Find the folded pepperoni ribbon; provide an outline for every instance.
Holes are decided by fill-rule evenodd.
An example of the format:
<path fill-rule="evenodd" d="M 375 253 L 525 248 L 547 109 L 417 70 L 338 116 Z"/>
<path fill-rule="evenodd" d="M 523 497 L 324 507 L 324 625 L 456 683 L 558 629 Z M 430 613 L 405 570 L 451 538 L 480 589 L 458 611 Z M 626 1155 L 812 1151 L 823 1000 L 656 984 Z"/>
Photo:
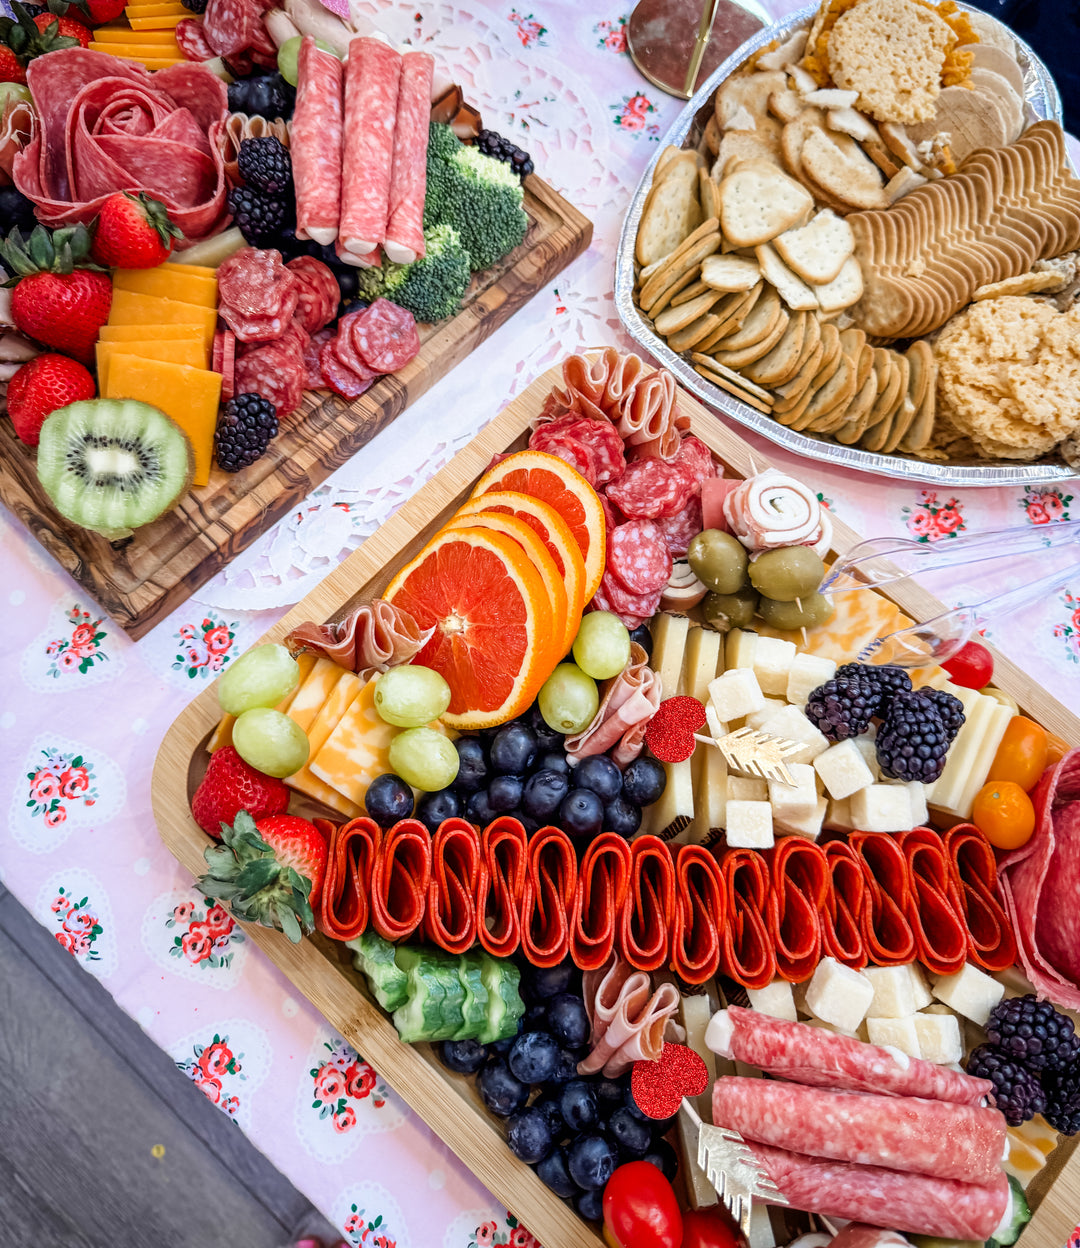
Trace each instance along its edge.
<path fill-rule="evenodd" d="M 826 904 L 830 883 L 828 864 L 823 850 L 815 843 L 795 837 L 785 837 L 763 855 L 769 866 L 771 881 L 767 913 L 768 929 L 775 950 L 778 974 L 788 982 L 799 983 L 809 979 L 821 958 L 822 940 L 821 913 Z"/>
<path fill-rule="evenodd" d="M 958 972 L 967 960 L 968 934 L 960 912 L 952 904 L 955 892 L 950 879 L 949 868 L 942 840 L 937 832 L 924 826 L 899 834 L 897 838 L 907 863 L 910 885 L 906 914 L 915 938 L 919 961 L 935 974 L 947 975 Z"/>
<path fill-rule="evenodd" d="M 977 827 L 971 824 L 959 824 L 944 833 L 945 853 L 954 890 L 954 903 L 963 917 L 968 931 L 968 949 L 971 959 L 988 971 L 997 972 L 1005 970 L 1016 962 L 1018 956 L 1015 938 L 1009 918 L 1000 900 L 995 856 L 991 847 Z"/>
<path fill-rule="evenodd" d="M 629 888 L 632 855 L 630 846 L 624 838 L 614 833 L 603 833 L 591 842 L 580 865 L 571 914 L 570 952 L 573 961 L 581 970 L 595 970 L 605 965 L 612 955 Z"/>
<path fill-rule="evenodd" d="M 476 892 L 477 934 L 482 947 L 495 958 L 510 957 L 518 948 L 521 936 L 520 914 L 527 869 L 528 839 L 520 821 L 504 815 L 497 818 L 486 827 L 481 835 L 481 868 Z"/>
<path fill-rule="evenodd" d="M 720 863 L 725 887 L 727 921 L 721 937 L 721 970 L 744 987 L 756 989 L 766 987 L 776 976 L 776 957 L 765 917 L 770 887 L 768 867 L 760 854 L 748 849 L 729 849 Z"/>
<path fill-rule="evenodd" d="M 560 829 L 551 826 L 538 829 L 529 842 L 526 876 L 521 905 L 521 948 L 526 959 L 535 967 L 554 967 L 567 956 L 570 946 L 570 914 L 574 899 L 577 880 L 577 862 L 574 847 L 569 837 Z"/>
<path fill-rule="evenodd" d="M 827 955 L 854 969 L 860 970 L 867 965 L 868 959 L 862 921 L 864 908 L 868 901 L 866 879 L 861 861 L 846 841 L 836 840 L 825 843 L 824 852 L 830 878 L 825 904 L 820 913 L 823 949 Z"/>
<path fill-rule="evenodd" d="M 327 820 L 315 820 L 316 825 L 324 835 L 328 832 L 328 858 L 317 919 L 317 927 L 325 934 L 341 941 L 355 939 L 366 931 L 369 924 L 371 880 L 382 836 L 380 827 L 369 817 L 359 817 L 338 826 Z"/>
<path fill-rule="evenodd" d="M 720 933 L 724 930 L 726 909 L 723 877 L 715 857 L 702 845 L 683 845 L 678 850 L 675 862 L 677 909 L 671 947 L 671 964 L 674 971 L 687 985 L 703 984 L 717 973 L 720 960 Z"/>
<path fill-rule="evenodd" d="M 383 834 L 371 878 L 371 902 L 372 924 L 379 935 L 390 941 L 402 940 L 412 934 L 423 921 L 431 878 L 432 858 L 431 836 L 425 825 L 416 819 L 410 818 L 399 821 Z"/>
<path fill-rule="evenodd" d="M 627 900 L 622 912 L 619 935 L 622 957 L 637 970 L 650 972 L 665 966 L 670 959 L 671 933 L 677 910 L 674 862 L 668 844 L 658 837 L 646 835 L 637 837 L 631 844 L 630 886 Z"/>
<path fill-rule="evenodd" d="M 863 935 L 870 963 L 877 965 L 905 965 L 917 958 L 916 940 L 907 918 L 911 886 L 906 860 L 897 840 L 890 833 L 852 832 L 848 841 L 862 863 L 868 894 L 862 917 Z"/>
<path fill-rule="evenodd" d="M 480 835 L 476 827 L 463 818 L 447 818 L 440 824 L 432 840 L 432 867 L 424 923 L 424 936 L 435 944 L 453 954 L 463 953 L 476 942 L 478 917 L 476 899 L 482 861 Z"/>

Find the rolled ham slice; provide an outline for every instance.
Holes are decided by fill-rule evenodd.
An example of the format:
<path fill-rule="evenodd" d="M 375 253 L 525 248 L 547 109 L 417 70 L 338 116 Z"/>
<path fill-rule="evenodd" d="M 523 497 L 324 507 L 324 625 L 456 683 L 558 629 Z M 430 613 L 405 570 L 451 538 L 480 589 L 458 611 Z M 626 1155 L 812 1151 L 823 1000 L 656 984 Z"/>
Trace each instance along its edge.
<path fill-rule="evenodd" d="M 357 608 L 341 622 L 325 625 L 302 623 L 286 637 L 285 643 L 294 653 L 310 650 L 357 674 L 365 681 L 377 672 L 383 672 L 394 666 L 411 661 L 426 645 L 434 629 L 421 629 L 409 613 L 382 599 L 378 599 Z"/>
<path fill-rule="evenodd" d="M 402 59 L 399 52 L 377 39 L 359 36 L 351 41 L 345 75 L 344 122 L 344 150 L 339 234 L 345 251 L 364 258 L 385 242 L 391 180 L 394 136 Z"/>
<path fill-rule="evenodd" d="M 546 403 L 538 423 L 556 419 L 570 411 L 597 418 L 617 418 L 645 369 L 645 363 L 635 354 L 620 354 L 615 347 L 608 347 L 592 359 L 582 355 L 571 356 L 563 364 L 564 389 L 554 388 Z"/>
<path fill-rule="evenodd" d="M 678 415 L 675 402 L 676 389 L 674 376 L 665 370 L 658 370 L 640 379 L 620 406 L 619 417 L 615 422 L 617 431 L 637 458 L 658 458 L 671 462 L 679 450 L 681 429 L 688 428 L 688 421 Z"/>
<path fill-rule="evenodd" d="M 757 551 L 796 545 L 816 546 L 823 537 L 823 508 L 814 491 L 801 482 L 774 468 L 770 468 L 745 480 L 724 499 L 723 507 L 729 530 L 749 549 Z"/>
<path fill-rule="evenodd" d="M 15 157 L 30 141 L 35 133 L 36 121 L 36 114 L 32 105 L 24 101 L 9 98 L 4 105 L 3 114 L 0 120 L 0 184 L 10 184 Z"/>
<path fill-rule="evenodd" d="M 916 1058 L 909 1058 L 892 1050 L 803 1024 L 776 1019 L 756 1011 L 731 1006 L 713 1016 L 707 1031 L 706 1044 L 719 1055 L 745 1063 L 783 1079 L 815 1087 L 946 1101 L 961 1105 L 978 1106 L 993 1090 L 990 1082 Z"/>
<path fill-rule="evenodd" d="M 835 1091 L 793 1083 L 725 1075 L 714 1083 L 712 1103 L 714 1125 L 734 1129 L 747 1139 L 807 1155 L 989 1186 L 997 1180 L 1005 1147 L 1007 1126 L 1003 1115 L 995 1109 L 932 1100 Z"/>
<path fill-rule="evenodd" d="M 312 35 L 305 35 L 300 44 L 296 101 L 291 126 L 291 151 L 297 213 L 296 236 L 327 246 L 337 240 L 341 209 L 343 165 L 344 89 L 344 67 L 339 57 L 318 48 Z"/>
<path fill-rule="evenodd" d="M 407 52 L 402 57 L 394 135 L 386 235 L 383 246 L 388 258 L 396 263 L 410 263 L 425 254 L 423 230 L 423 213 L 426 190 L 426 160 L 428 143 L 431 89 L 434 67 L 434 59 L 426 52 Z"/>
<path fill-rule="evenodd" d="M 565 739 L 565 748 L 569 757 L 578 759 L 609 752 L 616 765 L 623 769 L 639 756 L 644 744 L 644 734 L 648 723 L 659 706 L 663 693 L 660 676 L 649 667 L 647 654 L 643 647 L 632 641 L 630 657 L 622 673 L 604 683 L 600 705 L 595 716 L 586 729 Z"/>
<path fill-rule="evenodd" d="M 635 970 L 626 962 L 618 958 L 600 970 L 586 972 L 583 983 L 585 1004 L 592 1023 L 591 1052 L 578 1064 L 578 1073 L 584 1075 L 602 1071 L 606 1077 L 615 1078 L 639 1060 L 658 1061 L 661 1053 L 667 1021 L 677 1010 L 680 998 L 678 990 L 672 983 L 663 983 L 653 992 L 648 974 Z"/>

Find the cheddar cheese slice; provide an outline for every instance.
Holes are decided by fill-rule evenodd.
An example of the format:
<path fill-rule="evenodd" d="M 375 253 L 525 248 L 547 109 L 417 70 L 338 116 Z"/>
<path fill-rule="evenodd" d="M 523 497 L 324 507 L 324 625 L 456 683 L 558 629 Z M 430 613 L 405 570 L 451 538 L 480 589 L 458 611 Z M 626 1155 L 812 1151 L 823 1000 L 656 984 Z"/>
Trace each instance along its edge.
<path fill-rule="evenodd" d="M 212 754 L 221 748 L 232 744 L 232 730 L 236 716 L 226 713 L 219 722 L 207 743 L 207 752 Z M 300 681 L 297 687 L 273 709 L 290 714 L 292 704 L 303 685 L 315 662 L 315 655 L 303 654 L 296 659 L 300 672 Z"/>
<path fill-rule="evenodd" d="M 206 748 L 208 753 L 212 754 L 224 747 L 232 744 L 232 731 L 236 716 L 226 713 L 219 722 L 207 742 Z"/>
<path fill-rule="evenodd" d="M 198 276 L 212 278 L 216 283 L 216 269 L 208 266 L 193 265 L 181 263 L 170 258 L 167 262 L 170 269 Z"/>
<path fill-rule="evenodd" d="M 138 31 L 126 26 L 103 26 L 95 28 L 93 32 L 93 42 L 99 44 L 111 44 L 134 45 L 143 47 L 163 44 L 178 49 L 175 34 L 172 30 L 158 30 Z"/>
<path fill-rule="evenodd" d="M 129 19 L 132 28 L 137 30 L 160 29 L 174 29 L 180 22 L 191 18 L 191 13 L 184 10 L 177 14 L 158 16 L 138 16 L 132 15 Z"/>
<path fill-rule="evenodd" d="M 181 301 L 122 290 L 113 290 L 108 326 L 124 325 L 171 324 L 197 325 L 202 333 L 207 351 L 211 348 L 218 318 L 215 309 L 200 306 Z"/>
<path fill-rule="evenodd" d="M 308 734 L 317 716 L 331 695 L 337 682 L 345 670 L 328 658 L 311 655 L 300 656 L 314 660 L 307 677 L 296 691 L 289 709 L 289 716 Z"/>
<path fill-rule="evenodd" d="M 207 308 L 217 308 L 218 291 L 216 275 L 206 276 L 186 272 L 173 265 L 163 265 L 155 268 L 145 269 L 116 269 L 113 274 L 113 289 L 170 299 Z"/>
<path fill-rule="evenodd" d="M 108 393 L 108 378 L 111 359 L 116 355 L 130 355 L 161 362 L 169 362 L 204 369 L 206 361 L 201 339 L 179 339 L 175 340 L 138 340 L 119 343 L 100 341 L 95 346 L 99 388 L 102 394 Z"/>
<path fill-rule="evenodd" d="M 298 791 L 328 806 L 349 818 L 353 818 L 362 813 L 362 809 L 327 784 L 310 770 L 310 760 L 315 758 L 362 688 L 362 683 L 355 673 L 343 671 L 339 677 L 326 701 L 315 717 L 308 731 L 309 745 L 309 763 L 285 780 L 287 784 Z"/>
<path fill-rule="evenodd" d="M 119 324 L 102 326 L 99 332 L 99 341 L 110 342 L 125 342 L 149 339 L 173 341 L 177 340 L 190 339 L 200 342 L 204 342 L 204 331 L 202 325 L 190 324 Z"/>
<path fill-rule="evenodd" d="M 166 68 L 173 64 L 185 63 L 186 59 L 175 42 L 171 45 L 152 45 L 148 47 L 135 44 L 126 45 L 111 43 L 100 44 L 92 41 L 88 46 L 91 51 L 101 52 L 122 59 L 134 61 L 149 69 Z"/>
<path fill-rule="evenodd" d="M 322 747 L 309 763 L 311 772 L 354 803 L 361 804 L 367 789 L 376 776 L 391 770 L 389 759 L 390 742 L 401 731 L 380 718 L 376 710 L 374 696 L 377 679 L 373 678 L 364 685 Z"/>

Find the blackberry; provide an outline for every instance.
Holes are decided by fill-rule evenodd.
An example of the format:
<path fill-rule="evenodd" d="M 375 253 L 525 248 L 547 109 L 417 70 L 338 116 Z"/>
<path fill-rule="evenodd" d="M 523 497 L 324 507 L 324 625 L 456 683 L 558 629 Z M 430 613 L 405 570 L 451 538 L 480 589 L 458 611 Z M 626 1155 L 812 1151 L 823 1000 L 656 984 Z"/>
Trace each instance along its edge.
<path fill-rule="evenodd" d="M 966 718 L 962 702 L 954 695 L 943 690 L 923 689 L 919 694 L 933 703 L 941 717 L 946 734 L 947 744 L 951 745 L 957 734 L 964 723 Z"/>
<path fill-rule="evenodd" d="M 208 0 L 181 0 L 182 5 L 191 12 L 198 15 L 204 14 L 207 8 Z"/>
<path fill-rule="evenodd" d="M 21 193 L 13 186 L 2 186 L 0 190 L 0 231 L 5 237 L 12 228 L 18 227 L 26 234 L 31 233 L 37 223 L 33 202 Z"/>
<path fill-rule="evenodd" d="M 843 664 L 836 672 L 836 677 L 859 676 L 874 683 L 881 693 L 876 715 L 884 716 L 893 696 L 898 693 L 909 692 L 912 687 L 910 676 L 904 669 L 889 665 L 879 665 L 856 663 Z"/>
<path fill-rule="evenodd" d="M 259 459 L 278 430 L 275 405 L 258 394 L 249 392 L 237 395 L 225 405 L 219 416 L 215 433 L 215 454 L 219 467 L 226 472 L 235 472 Z"/>
<path fill-rule="evenodd" d="M 256 246 L 278 233 L 285 224 L 287 211 L 285 202 L 248 187 L 233 187 L 227 194 L 228 209 L 246 241 Z"/>
<path fill-rule="evenodd" d="M 1055 1009 L 1049 1001 L 1039 1001 L 1034 994 L 1003 1000 L 991 1011 L 987 1027 L 989 1042 L 1033 1072 L 1067 1070 L 1080 1060 L 1080 1038 L 1076 1035 L 1073 1020 Z"/>
<path fill-rule="evenodd" d="M 228 107 L 230 112 L 240 112 L 249 116 L 258 115 L 272 119 L 277 118 L 290 119 L 295 105 L 295 89 L 278 73 L 238 79 L 228 86 Z"/>
<path fill-rule="evenodd" d="M 489 129 L 482 129 L 476 139 L 476 146 L 481 152 L 505 163 L 509 163 L 514 172 L 523 178 L 534 171 L 534 164 L 528 153 L 516 146 L 508 139 Z"/>
<path fill-rule="evenodd" d="M 245 139 L 241 142 L 237 159 L 239 173 L 245 184 L 272 197 L 285 197 L 291 189 L 293 183 L 291 159 L 288 151 L 278 138 L 271 136 Z"/>
<path fill-rule="evenodd" d="M 894 695 L 876 739 L 876 756 L 883 773 L 887 776 L 907 781 L 931 782 L 937 779 L 944 768 L 948 742 L 947 734 L 940 714 L 934 704 L 919 694 L 913 692 Z"/>
<path fill-rule="evenodd" d="M 975 1049 L 968 1059 L 967 1072 L 974 1077 L 990 1080 L 994 1087 L 994 1102 L 1010 1126 L 1017 1126 L 1047 1109 L 1047 1097 L 1036 1076 L 991 1044 L 983 1044 Z M 1080 1127 L 1080 1101 L 1074 1107 Z"/>
<path fill-rule="evenodd" d="M 811 693 L 806 708 L 806 716 L 827 738 L 835 742 L 860 735 L 868 728 L 880 699 L 880 692 L 875 684 L 860 675 L 848 675 L 827 681 Z"/>
<path fill-rule="evenodd" d="M 1046 1100 L 1046 1106 L 1042 1113 L 1052 1127 L 1066 1135 L 1073 1135 L 1080 1132 L 1080 1066 L 1075 1066 L 1064 1071 L 1056 1072 L 1048 1071 L 1043 1077 L 1042 1082 Z"/>

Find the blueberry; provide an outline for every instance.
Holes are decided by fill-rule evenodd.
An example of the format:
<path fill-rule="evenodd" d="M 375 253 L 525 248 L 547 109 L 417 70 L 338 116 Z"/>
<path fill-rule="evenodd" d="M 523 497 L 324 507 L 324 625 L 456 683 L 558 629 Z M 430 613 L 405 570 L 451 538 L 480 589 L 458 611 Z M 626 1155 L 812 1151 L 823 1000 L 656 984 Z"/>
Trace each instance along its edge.
<path fill-rule="evenodd" d="M 557 1091 L 540 1096 L 532 1107 L 542 1112 L 548 1121 L 553 1140 L 558 1141 L 566 1134 L 566 1125 L 559 1106 L 559 1099 Z"/>
<path fill-rule="evenodd" d="M 508 1037 L 495 1041 L 488 1045 L 489 1052 L 500 1055 L 507 1055 L 518 1037 L 516 1033 L 514 1036 Z"/>
<path fill-rule="evenodd" d="M 543 1183 L 559 1197 L 568 1198 L 577 1194 L 580 1189 L 571 1177 L 568 1167 L 566 1149 L 560 1146 L 552 1150 L 537 1166 L 536 1173 Z"/>
<path fill-rule="evenodd" d="M 641 1159 L 655 1165 L 670 1180 L 674 1179 L 680 1166 L 677 1152 L 666 1139 L 656 1139 L 652 1146 Z"/>
<path fill-rule="evenodd" d="M 601 830 L 603 819 L 603 805 L 598 795 L 587 789 L 575 788 L 570 791 L 559 807 L 559 823 L 570 836 L 594 838 Z"/>
<path fill-rule="evenodd" d="M 585 1044 L 590 1033 L 590 1023 L 582 998 L 570 993 L 561 993 L 553 998 L 548 1008 L 548 1023 L 550 1032 L 564 1048 L 575 1049 Z"/>
<path fill-rule="evenodd" d="M 633 1095 L 631 1087 L 627 1085 L 624 1090 L 623 1105 L 632 1115 L 640 1121 L 647 1124 L 658 1125 L 656 1120 L 652 1119 L 639 1108 Z"/>
<path fill-rule="evenodd" d="M 525 784 L 522 796 L 522 809 L 535 818 L 546 819 L 555 814 L 569 790 L 569 781 L 567 777 L 553 770 L 540 770 L 531 775 Z"/>
<path fill-rule="evenodd" d="M 553 771 L 564 776 L 568 776 L 570 771 L 569 763 L 563 750 L 549 750 L 539 754 L 534 763 L 534 773 L 544 770 Z"/>
<path fill-rule="evenodd" d="M 604 801 L 610 801 L 620 793 L 622 785 L 622 774 L 617 766 L 603 754 L 585 757 L 573 771 L 575 787 L 591 790 Z"/>
<path fill-rule="evenodd" d="M 37 223 L 35 215 L 33 202 L 22 194 L 13 186 L 2 186 L 0 190 L 0 227 L 5 235 L 12 227 L 17 227 L 27 233 L 31 232 Z"/>
<path fill-rule="evenodd" d="M 482 829 L 492 822 L 497 816 L 498 812 L 491 807 L 486 789 L 469 794 L 465 807 L 465 818 L 470 822 L 477 825 Z"/>
<path fill-rule="evenodd" d="M 653 640 L 651 632 L 646 624 L 642 624 L 630 631 L 630 640 L 640 645 L 645 650 L 650 659 L 653 653 Z"/>
<path fill-rule="evenodd" d="M 624 1089 L 618 1081 L 602 1078 L 594 1086 L 600 1118 L 606 1121 L 615 1111 L 623 1107 Z"/>
<path fill-rule="evenodd" d="M 652 1143 L 653 1134 L 649 1127 L 623 1106 L 610 1115 L 607 1125 L 608 1130 L 617 1143 L 621 1154 L 631 1158 L 639 1158 L 649 1150 Z"/>
<path fill-rule="evenodd" d="M 359 277 L 357 268 L 350 266 L 345 266 L 334 271 L 338 286 L 341 300 L 347 300 L 356 296 L 359 289 Z"/>
<path fill-rule="evenodd" d="M 575 1053 L 567 1049 L 560 1049 L 555 1069 L 547 1081 L 554 1085 L 561 1085 L 577 1078 L 577 1069 L 579 1058 Z"/>
<path fill-rule="evenodd" d="M 574 1206 L 580 1217 L 588 1221 L 600 1222 L 603 1218 L 603 1188 L 596 1188 L 584 1192 L 575 1200 Z"/>
<path fill-rule="evenodd" d="M 532 836 L 543 824 L 537 819 L 529 815 L 519 808 L 508 812 L 510 817 L 516 818 L 522 825 L 524 830 L 528 836 Z"/>
<path fill-rule="evenodd" d="M 537 751 L 537 740 L 535 734 L 523 722 L 515 721 L 504 726 L 492 740 L 489 754 L 492 770 L 497 774 L 523 775 L 535 758 Z"/>
<path fill-rule="evenodd" d="M 538 704 L 534 704 L 524 719 L 536 739 L 538 746 L 541 750 L 561 749 L 564 742 L 564 736 L 553 729 L 547 724 L 540 712 Z"/>
<path fill-rule="evenodd" d="M 550 1034 L 540 1031 L 524 1032 L 517 1038 L 508 1056 L 509 1068 L 514 1077 L 526 1084 L 540 1083 L 550 1079 L 555 1070 L 560 1051 L 558 1043 Z"/>
<path fill-rule="evenodd" d="M 529 1094 L 529 1088 L 513 1076 L 504 1060 L 497 1058 L 484 1065 L 478 1076 L 477 1086 L 483 1102 L 492 1113 L 507 1118 L 526 1104 Z"/>
<path fill-rule="evenodd" d="M 459 770 L 453 786 L 461 793 L 470 794 L 482 789 L 487 782 L 490 773 L 486 753 L 480 740 L 475 737 L 459 737 L 454 744 L 459 757 Z"/>
<path fill-rule="evenodd" d="M 547 1027 L 547 1011 L 546 1002 L 538 1002 L 526 1008 L 523 1030 L 527 1032 L 546 1031 Z"/>
<path fill-rule="evenodd" d="M 461 798 L 451 789 L 447 788 L 439 791 L 423 793 L 417 802 L 415 816 L 433 833 L 445 819 L 461 816 L 463 805 Z"/>
<path fill-rule="evenodd" d="M 482 1066 L 487 1057 L 487 1048 L 475 1039 L 468 1039 L 460 1041 L 444 1041 L 441 1047 L 442 1062 L 451 1070 L 463 1074 L 473 1074 Z"/>
<path fill-rule="evenodd" d="M 488 802 L 492 810 L 498 813 L 504 813 L 512 810 L 519 805 L 522 796 L 523 784 L 521 777 L 514 775 L 504 774 L 493 777 L 488 785 L 487 794 Z"/>
<path fill-rule="evenodd" d="M 507 1140 L 509 1147 L 516 1157 L 529 1164 L 540 1162 L 552 1149 L 554 1141 L 551 1128 L 545 1113 L 534 1107 L 528 1107 L 517 1112 L 510 1117 L 507 1130 Z"/>
<path fill-rule="evenodd" d="M 594 1125 L 598 1120 L 598 1114 L 594 1086 L 581 1078 L 569 1082 L 563 1086 L 559 1095 L 559 1107 L 566 1125 L 571 1132 L 576 1132 Z"/>
<path fill-rule="evenodd" d="M 548 1000 L 558 994 L 566 991 L 571 981 L 574 968 L 568 960 L 556 966 L 544 968 L 531 968 L 527 974 L 528 987 L 533 996 L 538 1000 Z"/>
<path fill-rule="evenodd" d="M 412 815 L 414 801 L 412 791 L 402 778 L 392 773 L 383 773 L 375 778 L 369 786 L 364 799 L 365 810 L 370 817 L 383 828 L 388 828 L 398 821 Z"/>
<path fill-rule="evenodd" d="M 567 1152 L 567 1163 L 570 1176 L 577 1185 L 587 1190 L 602 1189 L 614 1172 L 618 1161 L 617 1150 L 610 1140 L 599 1134 L 582 1135 L 570 1145 Z"/>
<path fill-rule="evenodd" d="M 626 768 L 622 778 L 622 792 L 624 797 L 640 806 L 647 806 L 657 801 L 662 794 L 666 784 L 666 774 L 661 764 L 655 760 L 646 756 L 640 756 Z"/>
<path fill-rule="evenodd" d="M 639 830 L 642 820 L 641 807 L 620 794 L 604 806 L 603 830 L 629 839 Z"/>

